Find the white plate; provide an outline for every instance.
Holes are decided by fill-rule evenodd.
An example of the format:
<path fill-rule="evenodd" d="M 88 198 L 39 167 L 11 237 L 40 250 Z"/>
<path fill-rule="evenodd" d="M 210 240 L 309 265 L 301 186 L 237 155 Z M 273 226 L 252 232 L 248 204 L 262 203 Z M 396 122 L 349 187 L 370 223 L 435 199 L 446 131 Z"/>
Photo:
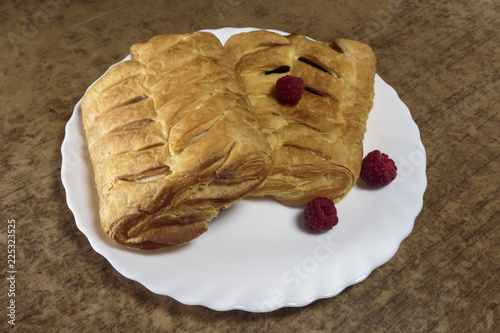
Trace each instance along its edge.
<path fill-rule="evenodd" d="M 425 169 L 426 157 L 418 129 L 409 111 L 392 88 L 377 75 L 375 85 L 375 102 L 369 118 L 364 147 L 366 152 L 379 149 L 395 159 L 398 169 L 398 178 L 384 189 L 371 190 L 358 183 L 345 199 L 337 205 L 340 222 L 332 231 L 317 235 L 306 232 L 302 225 L 302 207 L 289 207 L 268 199 L 244 199 L 225 211 L 209 223 L 208 231 L 186 245 L 173 249 L 150 253 L 127 249 L 114 243 L 101 229 L 98 214 L 97 194 L 94 186 L 93 173 L 85 140 L 81 116 L 80 102 L 75 106 L 73 114 L 66 126 L 66 135 L 62 145 L 62 181 L 66 191 L 68 205 L 74 214 L 78 228 L 85 234 L 94 250 L 104 256 L 116 270 L 126 277 L 137 281 L 155 293 L 169 296 L 185 304 L 205 306 L 217 310 L 239 309 L 254 312 L 266 312 L 287 306 L 294 307 L 307 305 L 317 299 L 335 296 L 348 286 L 362 281 L 376 268 L 388 261 L 396 252 L 401 242 L 412 230 L 414 221 L 422 207 L 426 181 Z M 252 28 L 210 30 L 224 43 L 231 34 L 252 30 Z"/>

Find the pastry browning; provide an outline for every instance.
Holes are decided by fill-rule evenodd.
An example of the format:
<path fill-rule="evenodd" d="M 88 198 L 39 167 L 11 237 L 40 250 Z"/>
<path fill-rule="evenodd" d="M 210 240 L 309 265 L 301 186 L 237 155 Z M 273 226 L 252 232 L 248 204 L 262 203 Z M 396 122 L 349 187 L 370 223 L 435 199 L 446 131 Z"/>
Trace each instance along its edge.
<path fill-rule="evenodd" d="M 272 164 L 270 147 L 261 130 L 240 77 L 233 69 L 225 51 L 217 38 L 209 33 L 199 32 L 194 34 L 157 36 L 145 43 L 133 45 L 130 52 L 132 60 L 120 63 L 112 68 L 88 90 L 82 101 L 82 116 L 95 176 L 102 228 L 115 241 L 128 247 L 152 250 L 181 245 L 197 237 L 207 230 L 207 221 L 215 217 L 221 208 L 226 207 L 260 187 L 271 172 Z"/>
<path fill-rule="evenodd" d="M 269 195 L 286 204 L 304 204 L 319 196 L 327 197 L 337 202 L 350 191 L 358 179 L 363 155 L 363 139 L 369 112 L 373 106 L 376 60 L 371 48 L 362 43 L 339 38 L 330 44 L 313 41 L 300 34 L 285 36 L 271 32 L 258 30 L 234 35 L 225 44 L 234 68 L 240 73 L 261 126 L 273 150 L 274 171 L 263 186 L 255 191 L 254 195 Z M 281 105 L 274 94 L 276 81 L 285 74 L 303 78 L 306 88 L 301 100 L 296 106 Z"/>

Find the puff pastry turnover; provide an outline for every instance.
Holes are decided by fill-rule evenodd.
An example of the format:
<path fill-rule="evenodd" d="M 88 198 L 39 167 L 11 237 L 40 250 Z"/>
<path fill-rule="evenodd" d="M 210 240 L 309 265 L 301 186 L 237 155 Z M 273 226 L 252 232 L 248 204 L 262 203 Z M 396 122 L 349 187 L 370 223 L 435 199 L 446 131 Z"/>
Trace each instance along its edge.
<path fill-rule="evenodd" d="M 180 245 L 194 239 L 207 230 L 207 221 L 215 217 L 221 208 L 227 207 L 262 185 L 272 169 L 272 152 L 260 128 L 240 77 L 232 68 L 224 48 L 216 37 L 209 33 L 200 32 L 195 34 L 157 36 L 145 43 L 132 45 L 130 53 L 132 60 L 122 62 L 112 68 L 88 90 L 82 101 L 82 116 L 95 176 L 101 223 L 104 230 L 115 241 L 128 247 L 152 250 Z"/>
<path fill-rule="evenodd" d="M 234 35 L 225 43 L 235 69 L 241 75 L 261 126 L 273 150 L 274 170 L 263 187 L 255 191 L 254 195 L 271 195 L 281 202 L 287 204 L 303 204 L 320 195 L 338 201 L 348 193 L 357 181 L 360 171 L 363 154 L 363 141 L 368 115 L 373 105 L 376 64 L 375 56 L 370 47 L 362 43 L 344 39 L 337 39 L 330 43 L 316 42 L 298 34 L 286 36 L 271 32 L 260 30 Z M 306 90 L 298 105 L 293 107 L 280 105 L 274 95 L 276 80 L 285 74 L 300 77 L 304 80 Z"/>

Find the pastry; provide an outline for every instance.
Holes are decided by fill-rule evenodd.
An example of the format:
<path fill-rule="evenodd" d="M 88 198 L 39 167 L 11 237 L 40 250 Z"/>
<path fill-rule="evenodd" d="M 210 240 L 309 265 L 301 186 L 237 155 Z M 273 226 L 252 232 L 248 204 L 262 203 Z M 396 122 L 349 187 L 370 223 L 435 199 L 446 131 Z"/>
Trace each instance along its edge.
<path fill-rule="evenodd" d="M 132 45 L 130 52 L 131 60 L 124 61 L 113 67 L 87 91 L 82 102 L 82 117 L 95 177 L 96 187 L 99 199 L 99 211 L 102 228 L 113 240 L 127 247 L 152 250 L 181 245 L 199 236 L 207 230 L 207 222 L 216 216 L 221 208 L 228 207 L 263 184 L 272 169 L 272 153 L 248 99 L 241 79 L 231 66 L 228 56 L 217 37 L 210 33 L 199 32 L 194 34 L 156 36 L 145 43 Z"/>
<path fill-rule="evenodd" d="M 343 39 L 337 39 L 330 43 L 318 42 L 299 34 L 284 36 L 271 32 L 259 30 L 237 34 L 229 38 L 225 44 L 233 65 L 242 78 L 259 121 L 273 151 L 274 171 L 263 186 L 255 191 L 253 195 L 270 195 L 285 204 L 304 204 L 318 196 L 328 197 L 336 202 L 343 198 L 352 188 L 358 179 L 363 155 L 363 140 L 368 116 L 373 104 L 376 67 L 376 58 L 370 47 L 360 42 Z M 293 107 L 281 105 L 274 96 L 276 80 L 286 74 L 302 78 L 306 87 L 300 103 Z"/>

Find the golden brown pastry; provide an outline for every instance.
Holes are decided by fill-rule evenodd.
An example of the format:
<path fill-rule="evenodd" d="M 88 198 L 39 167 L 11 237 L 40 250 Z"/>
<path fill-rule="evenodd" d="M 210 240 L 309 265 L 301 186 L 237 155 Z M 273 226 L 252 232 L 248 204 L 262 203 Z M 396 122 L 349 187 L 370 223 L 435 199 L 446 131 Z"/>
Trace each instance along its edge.
<path fill-rule="evenodd" d="M 95 181 L 99 199 L 101 224 L 106 233 L 117 242 L 129 247 L 151 250 L 180 245 L 195 238 L 207 230 L 207 221 L 215 217 L 220 209 L 228 206 L 256 189 L 265 181 L 272 167 L 270 147 L 262 133 L 240 77 L 230 65 L 227 55 L 218 39 L 210 33 L 201 32 L 193 34 L 157 36 L 145 43 L 133 45 L 130 52 L 132 60 L 123 62 L 110 69 L 84 96 L 82 104 L 82 116 L 95 176 Z"/>
<path fill-rule="evenodd" d="M 363 141 L 368 115 L 373 105 L 374 91 L 374 78 L 376 71 L 376 59 L 370 47 L 359 42 L 339 38 L 330 43 L 317 42 L 297 34 L 286 36 L 271 32 L 260 30 L 233 35 L 225 44 L 235 68 L 241 75 L 261 126 L 273 150 L 274 170 L 263 187 L 255 191 L 254 195 L 271 195 L 284 204 L 303 204 L 320 195 L 338 201 L 348 193 L 356 182 L 359 175 L 363 153 Z M 285 75 L 301 77 L 305 81 L 306 90 L 297 106 L 282 106 L 274 95 L 276 80 Z"/>

